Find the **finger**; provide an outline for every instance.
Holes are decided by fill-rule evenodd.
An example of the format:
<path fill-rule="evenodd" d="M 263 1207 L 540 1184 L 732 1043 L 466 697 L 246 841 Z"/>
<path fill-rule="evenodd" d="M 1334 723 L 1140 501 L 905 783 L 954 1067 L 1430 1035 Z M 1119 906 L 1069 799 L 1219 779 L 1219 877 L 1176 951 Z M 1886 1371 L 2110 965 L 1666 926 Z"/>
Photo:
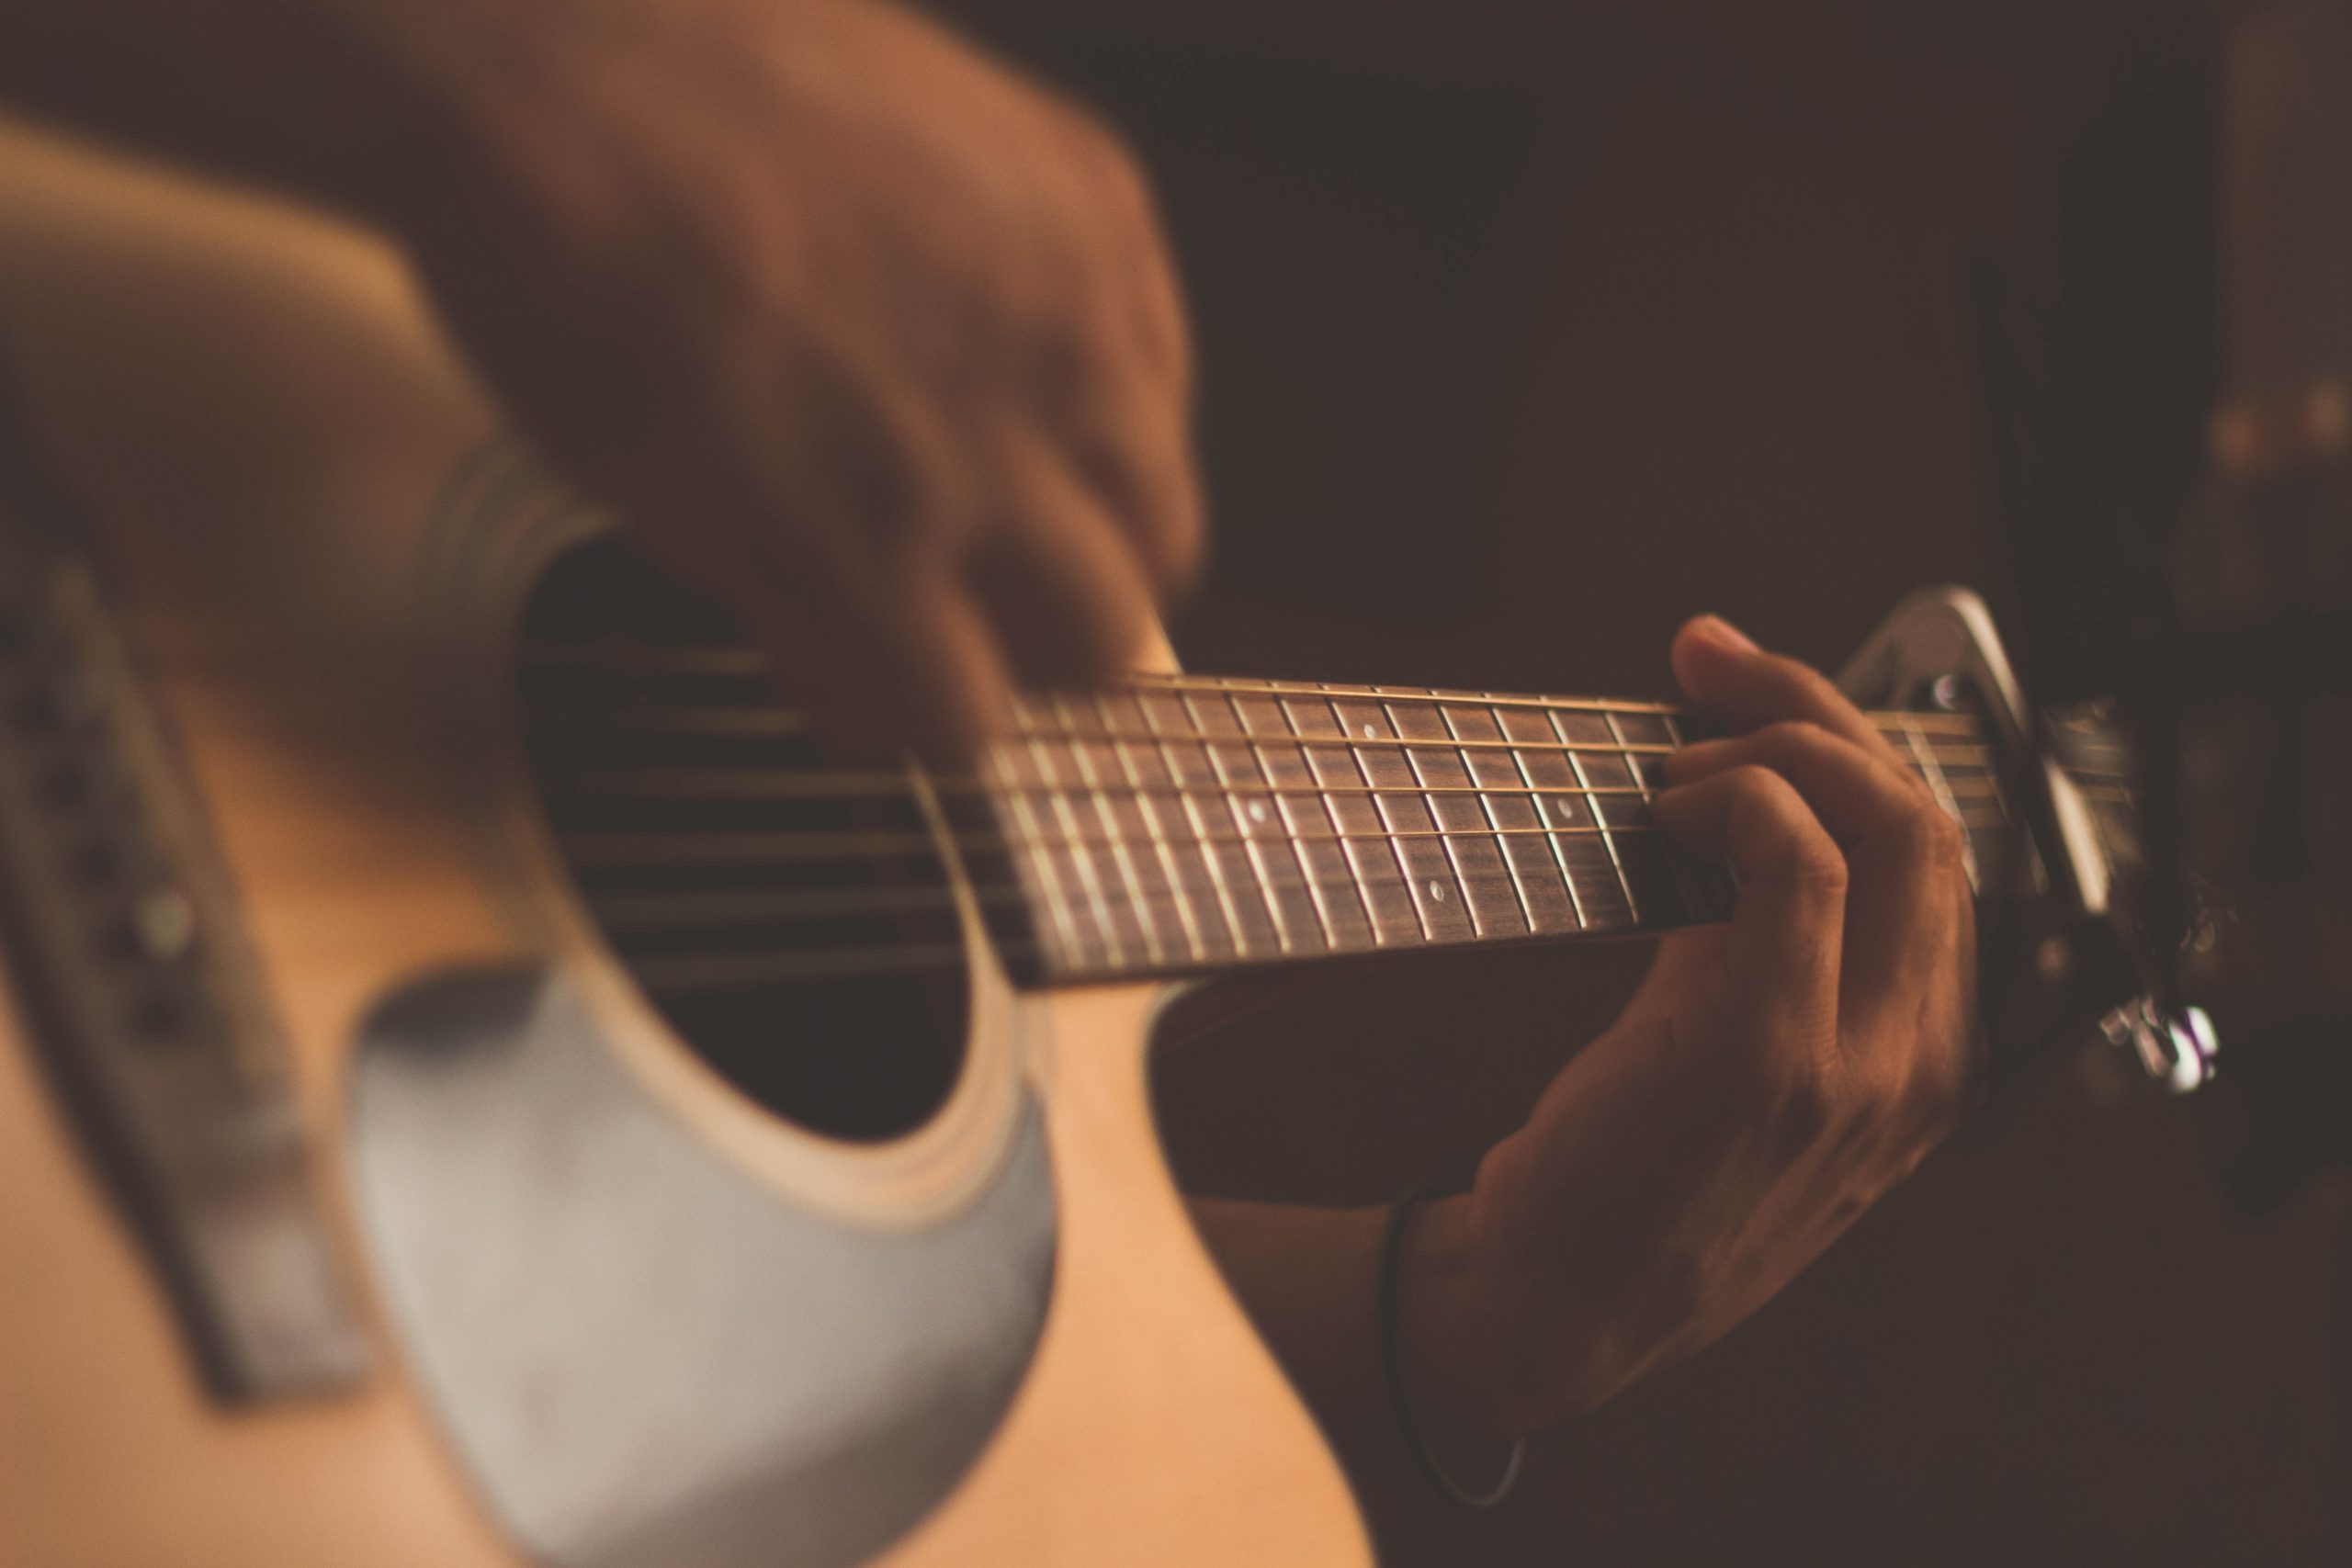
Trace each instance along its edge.
<path fill-rule="evenodd" d="M 707 498 L 694 529 L 633 528 L 657 558 L 730 609 L 746 637 L 769 651 L 778 687 L 805 705 L 834 753 L 865 760 L 892 761 L 908 746 L 936 764 L 962 767 L 976 759 L 988 736 L 999 728 L 1010 691 L 1003 657 L 962 584 L 938 566 L 905 566 L 888 577 L 852 579 L 812 558 L 770 522 L 766 509 L 735 525 Z"/>
<path fill-rule="evenodd" d="M 1106 319 L 1119 312 L 1111 303 L 1075 307 L 1080 315 L 1070 332 L 1038 349 L 1031 399 L 1052 446 L 1093 492 L 1097 503 L 1136 550 L 1162 596 L 1189 588 L 1199 569 L 1204 541 L 1200 481 L 1193 457 L 1188 382 L 1129 344 L 1134 330 Z"/>
<path fill-rule="evenodd" d="M 1835 1032 L 1847 881 L 1846 864 L 1829 834 L 1788 780 L 1762 767 L 1735 768 L 1660 794 L 1652 804 L 1655 821 L 1691 853 L 1730 862 L 1741 880 L 1738 899 L 1724 947 L 1724 1001 L 1735 1015 L 1754 1018 L 1762 1025 Z"/>
<path fill-rule="evenodd" d="M 1724 952 L 1728 933 L 1723 926 L 1712 925 L 1670 931 L 1660 940 L 1651 964 L 1624 1010 L 1630 1013 L 1639 1010 L 1663 1008 L 1693 996 L 1697 988 L 1713 986 L 1723 966 Z"/>
<path fill-rule="evenodd" d="M 1663 770 L 1669 784 L 1690 783 L 1733 767 L 1752 765 L 1771 768 L 1795 784 L 1831 833 L 1846 845 L 1859 842 L 1888 820 L 1933 800 L 1917 776 L 1886 751 L 1863 746 L 1810 721 L 1788 720 L 1767 724 L 1740 736 L 1693 742 L 1667 757 Z"/>
<path fill-rule="evenodd" d="M 1139 160 L 1129 147 L 1093 115 L 1070 107 L 1063 119 L 1082 180 L 1075 195 L 1088 219 L 1107 223 L 1115 239 L 1116 265 L 1095 268 L 1092 276 L 1105 285 L 1124 341 L 1131 344 L 1181 391 L 1190 388 L 1193 367 L 1192 342 L 1178 274 L 1155 193 Z"/>
<path fill-rule="evenodd" d="M 1037 684 L 1068 686 L 1095 682 L 1136 665 L 1154 626 L 1153 597 L 1140 562 L 1087 487 L 1034 436 L 1009 433 L 999 443 L 998 458 L 1006 468 L 1002 513 L 972 542 L 963 564 L 963 573 L 1022 679 Z"/>
<path fill-rule="evenodd" d="M 1185 592 L 1197 579 L 1205 549 L 1201 484 L 1193 456 L 1189 412 L 1181 395 L 1160 387 L 1139 384 L 1123 391 L 1103 389 L 1065 415 L 1069 462 L 1145 566 L 1157 596 L 1164 599 Z M 1140 382 L 1148 378 L 1138 371 L 1131 379 Z"/>
<path fill-rule="evenodd" d="M 1744 767 L 1765 767 L 1791 783 L 1845 851 L 1849 869 L 1845 957 L 1841 967 L 1841 1006 L 1851 1023 L 1858 1016 L 1911 1004 L 1928 988 L 1950 980 L 1965 892 L 1957 826 L 1906 770 L 1811 723 L 1780 723 L 1735 739 L 1698 743 L 1669 761 L 1668 778 L 1688 783 Z"/>
<path fill-rule="evenodd" d="M 1187 589 L 1199 570 L 1203 542 L 1201 499 L 1191 432 L 1192 351 L 1181 288 L 1147 180 L 1131 152 L 1089 114 L 1065 107 L 1059 115 L 1071 148 L 1070 230 L 1097 235 L 1101 244 L 1053 306 L 1061 329 L 1035 339 L 1023 351 L 1031 401 L 1060 453 L 1086 482 L 1139 557 L 1161 596 Z"/>
<path fill-rule="evenodd" d="M 989 625 L 962 582 L 945 571 L 929 570 L 910 576 L 878 601 L 855 605 L 843 599 L 797 592 L 738 594 L 738 603 L 749 604 L 745 628 L 777 659 L 780 683 L 808 701 L 832 750 L 844 756 L 882 761 L 909 746 L 931 764 L 960 770 L 975 764 L 989 738 L 1001 729 L 1012 687 L 1006 664 Z"/>
<path fill-rule="evenodd" d="M 1671 663 L 1679 684 L 1691 700 L 1742 731 L 1789 719 L 1813 723 L 1870 750 L 1894 754 L 1872 723 L 1822 674 L 1801 661 L 1763 651 L 1743 634 L 1718 617 L 1702 615 L 1684 625 L 1672 644 Z"/>

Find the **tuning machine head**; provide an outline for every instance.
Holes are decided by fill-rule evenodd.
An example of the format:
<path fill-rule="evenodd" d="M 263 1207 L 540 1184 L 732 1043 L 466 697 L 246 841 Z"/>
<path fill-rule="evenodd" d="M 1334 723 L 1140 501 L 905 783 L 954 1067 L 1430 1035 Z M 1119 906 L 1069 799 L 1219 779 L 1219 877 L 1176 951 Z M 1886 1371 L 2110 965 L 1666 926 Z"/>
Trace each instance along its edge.
<path fill-rule="evenodd" d="M 1840 685 L 1860 702 L 1881 707 L 1974 716 L 2001 818 L 1988 831 L 1971 828 L 1971 873 L 1978 898 L 1981 1005 L 1989 1061 L 1997 1076 L 2050 1046 L 2086 1038 L 2102 1053 L 2120 1048 L 2133 1077 L 2185 1093 L 2211 1077 L 2217 1048 L 2211 1022 L 2203 1013 L 2170 1001 L 2168 939 L 2150 937 L 2133 890 L 2143 873 L 2131 749 L 2112 704 L 2098 703 L 2049 713 L 2028 707 L 1984 604 L 1966 591 L 1940 588 L 1909 596 L 1840 674 Z"/>
<path fill-rule="evenodd" d="M 2108 1044 L 2128 1055 L 2152 1081 L 2175 1093 L 2187 1093 L 2203 1087 L 2213 1076 L 2220 1045 L 2210 1015 L 2194 1005 L 2169 1006 L 2146 993 L 2109 1011 L 2099 1022 L 2099 1032 Z"/>

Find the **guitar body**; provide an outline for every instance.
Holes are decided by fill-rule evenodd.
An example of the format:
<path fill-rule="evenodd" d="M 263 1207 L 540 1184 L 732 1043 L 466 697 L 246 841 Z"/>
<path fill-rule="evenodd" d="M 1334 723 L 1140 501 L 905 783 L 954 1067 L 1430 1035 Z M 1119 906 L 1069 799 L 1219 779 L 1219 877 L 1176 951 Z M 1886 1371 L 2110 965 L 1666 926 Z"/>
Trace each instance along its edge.
<path fill-rule="evenodd" d="M 497 423 L 385 246 L 322 218 L 0 126 L 0 341 L 40 439 L 82 503 L 157 716 L 175 737 L 284 1047 L 326 1253 L 349 1298 L 368 1371 L 315 1397 L 224 1402 L 208 1393 L 147 1254 L 121 1221 L 33 1043 L 20 988 L 0 1002 L 0 1555 L 6 1566 L 581 1563 L 1355 1563 L 1368 1555 L 1344 1481 L 1197 1239 L 1155 1142 L 1143 1060 L 1162 989 L 1131 984 L 1016 993 L 967 920 L 974 979 L 960 1072 L 936 1115 L 910 1135 L 865 1144 L 817 1136 L 753 1108 L 672 1039 L 548 890 L 545 848 L 521 797 L 464 738 L 505 686 L 514 623 L 531 576 L 585 525 L 526 479 L 481 480 Z M 575 1101 L 531 1103 L 525 1037 L 552 1039 Z M 609 1222 L 581 1206 L 601 1183 L 621 1190 Z M 970 1263 L 1001 1237 L 1017 1256 L 994 1273 Z M 611 1126 L 613 1140 L 559 1149 L 568 1129 Z"/>

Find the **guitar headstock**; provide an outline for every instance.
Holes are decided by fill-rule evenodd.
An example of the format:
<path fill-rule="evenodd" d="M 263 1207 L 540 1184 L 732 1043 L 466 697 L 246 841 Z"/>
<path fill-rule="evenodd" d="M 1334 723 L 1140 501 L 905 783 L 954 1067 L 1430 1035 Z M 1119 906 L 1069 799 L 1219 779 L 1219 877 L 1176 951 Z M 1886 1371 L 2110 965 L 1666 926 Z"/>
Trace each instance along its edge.
<path fill-rule="evenodd" d="M 2217 1043 L 2204 1013 L 2164 1000 L 2163 977 L 2169 970 L 2139 918 L 2144 871 L 2129 744 L 2109 704 L 2044 712 L 2028 705 L 1983 601 L 1965 590 L 1941 587 L 1907 596 L 1840 672 L 1838 684 L 1858 702 L 1879 710 L 1972 720 L 1988 786 L 1962 815 L 1979 909 L 1978 957 L 1984 1027 L 1996 1072 L 2044 1047 L 2098 1032 L 2163 1086 L 2185 1093 L 2210 1078 Z M 2214 915 L 2200 911 L 2190 940 L 2210 940 Z M 1937 784 L 1932 754 L 1922 752 L 1923 769 Z"/>

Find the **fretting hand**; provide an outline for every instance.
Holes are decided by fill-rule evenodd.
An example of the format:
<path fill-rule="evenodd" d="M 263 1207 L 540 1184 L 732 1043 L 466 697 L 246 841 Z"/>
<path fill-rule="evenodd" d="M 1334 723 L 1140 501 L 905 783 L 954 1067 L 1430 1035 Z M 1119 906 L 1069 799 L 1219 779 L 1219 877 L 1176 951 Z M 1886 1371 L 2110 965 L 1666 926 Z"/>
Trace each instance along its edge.
<path fill-rule="evenodd" d="M 1721 621 L 1688 626 L 1674 645 L 1674 668 L 1690 698 L 1741 733 L 1691 746 L 1670 761 L 1656 818 L 1691 852 L 1731 861 L 1742 888 L 1729 926 L 1669 938 L 1621 1019 L 1555 1079 L 1524 1127 L 1488 1153 L 1471 1193 L 1431 1205 L 1416 1219 L 1402 1272 L 1403 1353 L 1417 1404 L 1462 1435 L 1497 1441 L 1593 1407 L 1627 1384 L 1711 1343 L 1768 1300 L 1917 1164 L 1952 1125 L 1971 1091 L 1975 1057 L 1973 926 L 1958 828 L 1855 707 L 1810 668 L 1758 651 Z"/>

